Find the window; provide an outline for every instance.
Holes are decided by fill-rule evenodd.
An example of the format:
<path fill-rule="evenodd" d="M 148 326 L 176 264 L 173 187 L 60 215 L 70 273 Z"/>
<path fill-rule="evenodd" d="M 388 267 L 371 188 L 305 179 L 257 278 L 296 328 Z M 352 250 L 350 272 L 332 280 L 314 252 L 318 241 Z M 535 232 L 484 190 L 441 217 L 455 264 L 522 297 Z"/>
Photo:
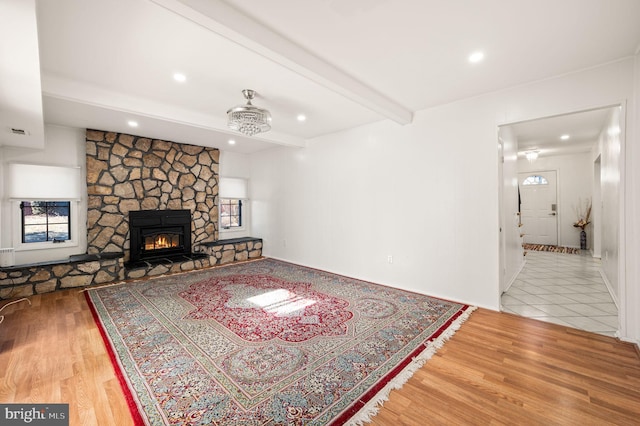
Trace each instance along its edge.
<path fill-rule="evenodd" d="M 71 238 L 70 201 L 24 201 L 20 203 L 22 223 L 22 243 L 60 242 L 70 240 Z"/>
<path fill-rule="evenodd" d="M 240 231 L 245 231 L 245 220 L 249 224 L 250 217 L 248 216 L 249 210 L 246 215 L 243 218 L 243 200 L 247 200 L 247 179 L 243 178 L 233 178 L 221 177 L 219 183 L 219 224 L 221 230 Z"/>
<path fill-rule="evenodd" d="M 523 182 L 523 185 L 548 185 L 548 182 L 546 178 L 542 176 L 538 175 L 530 175 L 532 176 L 528 176 Z"/>
<path fill-rule="evenodd" d="M 220 201 L 220 224 L 221 228 L 225 229 L 238 228 L 242 227 L 242 200 L 238 199 L 222 198 Z"/>

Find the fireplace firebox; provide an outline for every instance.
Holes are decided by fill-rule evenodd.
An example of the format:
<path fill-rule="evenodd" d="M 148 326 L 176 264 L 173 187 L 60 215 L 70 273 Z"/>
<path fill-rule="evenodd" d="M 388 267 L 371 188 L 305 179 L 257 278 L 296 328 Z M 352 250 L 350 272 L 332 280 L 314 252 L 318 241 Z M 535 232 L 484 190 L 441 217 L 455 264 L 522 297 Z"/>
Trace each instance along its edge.
<path fill-rule="evenodd" d="M 130 245 L 130 262 L 187 256 L 191 256 L 191 210 L 142 210 L 142 211 L 129 211 Z"/>

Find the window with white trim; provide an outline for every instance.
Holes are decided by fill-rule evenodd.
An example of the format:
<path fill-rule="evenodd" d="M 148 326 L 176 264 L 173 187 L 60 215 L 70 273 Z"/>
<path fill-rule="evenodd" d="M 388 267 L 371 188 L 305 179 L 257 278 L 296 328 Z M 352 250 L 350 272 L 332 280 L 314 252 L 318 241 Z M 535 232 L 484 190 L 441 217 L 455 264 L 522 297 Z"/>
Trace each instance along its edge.
<path fill-rule="evenodd" d="M 13 229 L 12 245 L 18 251 L 40 250 L 75 247 L 79 244 L 78 237 L 80 231 L 78 226 L 79 222 L 78 218 L 79 202 L 72 200 L 67 201 L 63 200 L 48 201 L 44 200 L 12 200 L 11 204 Z M 48 211 L 43 212 L 44 207 L 41 203 L 48 203 L 47 207 Z M 34 210 L 33 203 L 39 203 Z M 60 204 L 55 207 L 52 203 Z M 64 206 L 68 206 L 68 211 Z"/>
<path fill-rule="evenodd" d="M 236 230 L 243 229 L 245 225 L 245 216 L 243 213 L 243 203 L 247 198 L 247 180 L 243 178 L 231 178 L 221 177 L 219 181 L 219 226 L 221 230 Z"/>
<path fill-rule="evenodd" d="M 242 220 L 242 200 L 238 199 L 220 199 L 220 225 L 222 229 L 240 228 L 243 225 Z"/>
<path fill-rule="evenodd" d="M 57 166 L 33 164 L 10 163 L 6 171 L 8 195 L 12 203 L 12 239 L 14 248 L 18 251 L 25 251 L 63 247 L 78 246 L 78 204 L 81 199 L 82 175 L 80 167 L 74 166 Z"/>
<path fill-rule="evenodd" d="M 68 201 L 24 201 L 20 203 L 21 215 L 21 243 L 37 243 L 50 241 L 54 243 L 71 240 L 71 203 Z"/>

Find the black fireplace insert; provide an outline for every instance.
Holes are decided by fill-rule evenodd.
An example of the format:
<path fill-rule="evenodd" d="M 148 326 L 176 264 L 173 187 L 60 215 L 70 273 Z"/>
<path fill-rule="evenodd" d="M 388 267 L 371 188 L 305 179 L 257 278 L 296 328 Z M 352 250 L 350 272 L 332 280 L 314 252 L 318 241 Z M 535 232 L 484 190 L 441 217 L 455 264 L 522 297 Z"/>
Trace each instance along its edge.
<path fill-rule="evenodd" d="M 191 255 L 191 210 L 142 210 L 142 211 L 129 211 L 130 245 L 130 262 L 168 258 Z"/>

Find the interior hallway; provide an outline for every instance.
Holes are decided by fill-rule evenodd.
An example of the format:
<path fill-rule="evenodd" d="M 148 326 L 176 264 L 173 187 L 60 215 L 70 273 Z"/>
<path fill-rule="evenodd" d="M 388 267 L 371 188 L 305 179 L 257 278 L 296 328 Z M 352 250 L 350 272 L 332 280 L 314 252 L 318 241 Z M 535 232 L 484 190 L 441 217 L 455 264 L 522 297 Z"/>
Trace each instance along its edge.
<path fill-rule="evenodd" d="M 526 255 L 526 264 L 512 285 L 501 297 L 502 311 L 522 316 L 614 337 L 618 329 L 618 310 L 611 297 L 599 271 L 601 261 L 586 253 L 581 255 L 536 251 L 528 251 Z"/>

